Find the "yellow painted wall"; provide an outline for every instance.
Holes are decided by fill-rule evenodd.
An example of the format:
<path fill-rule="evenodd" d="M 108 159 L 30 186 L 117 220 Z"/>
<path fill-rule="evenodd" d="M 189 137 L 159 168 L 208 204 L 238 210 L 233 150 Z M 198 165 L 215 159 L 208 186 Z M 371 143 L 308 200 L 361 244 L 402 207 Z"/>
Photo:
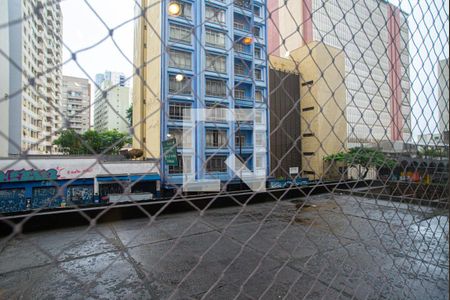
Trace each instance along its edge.
<path fill-rule="evenodd" d="M 312 137 L 302 137 L 302 169 L 310 179 L 323 177 L 323 157 L 346 149 L 347 123 L 345 116 L 346 95 L 345 80 L 345 55 L 338 49 L 319 42 L 312 42 L 304 46 L 290 52 L 291 59 L 287 59 L 273 56 L 270 57 L 270 66 L 284 71 L 300 73 L 300 84 L 301 134 L 314 133 Z M 309 85 L 301 85 L 310 81 L 314 82 Z M 313 106 L 313 110 L 303 110 Z M 313 155 L 306 155 L 309 151 Z"/>
<path fill-rule="evenodd" d="M 141 6 L 147 8 L 145 17 L 140 17 L 137 22 L 135 29 L 135 41 L 134 62 L 135 66 L 141 68 L 140 76 L 135 74 L 133 80 L 133 125 L 135 129 L 135 137 L 133 140 L 133 147 L 144 150 L 144 158 L 160 158 L 160 145 L 161 141 L 160 132 L 160 119 L 162 103 L 161 98 L 161 19 L 161 8 L 160 4 L 156 5 L 148 0 L 141 0 Z"/>

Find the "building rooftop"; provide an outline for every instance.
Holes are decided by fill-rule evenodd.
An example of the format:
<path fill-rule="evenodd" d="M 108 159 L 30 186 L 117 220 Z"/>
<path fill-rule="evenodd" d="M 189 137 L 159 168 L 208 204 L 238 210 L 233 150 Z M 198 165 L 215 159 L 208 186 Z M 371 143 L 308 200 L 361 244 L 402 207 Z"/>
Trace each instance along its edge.
<path fill-rule="evenodd" d="M 30 295 L 37 298 L 86 298 L 91 297 L 148 299 L 152 298 L 197 299 L 204 297 L 210 299 L 232 299 L 239 294 L 239 299 L 318 298 L 326 299 L 357 298 L 388 298 L 445 299 L 448 294 L 448 212 L 418 206 L 344 195 L 311 195 L 306 203 L 301 200 L 270 202 L 251 205 L 209 209 L 202 215 L 197 211 L 158 216 L 152 223 L 149 219 L 135 219 L 97 225 L 91 228 L 79 227 L 26 234 L 19 237 L 5 238 L 0 241 L 0 289 L 2 297 L 9 298 Z"/>

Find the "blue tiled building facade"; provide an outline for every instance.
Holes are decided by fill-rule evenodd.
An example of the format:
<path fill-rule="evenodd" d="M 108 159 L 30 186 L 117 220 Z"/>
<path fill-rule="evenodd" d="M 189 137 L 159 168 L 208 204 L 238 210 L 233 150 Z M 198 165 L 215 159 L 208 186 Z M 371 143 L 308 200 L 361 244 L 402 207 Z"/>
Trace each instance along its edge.
<path fill-rule="evenodd" d="M 173 138 L 177 139 L 178 166 L 169 166 L 161 159 L 162 180 L 166 184 L 180 184 L 185 176 L 191 176 L 197 179 L 219 179 L 224 182 L 238 178 L 225 163 L 227 157 L 234 154 L 252 171 L 261 174 L 267 175 L 269 163 L 268 146 L 268 113 L 267 109 L 268 91 L 267 36 L 265 2 L 257 0 L 223 1 L 210 0 L 206 1 L 178 1 L 163 1 L 161 7 L 161 35 L 157 39 L 155 33 L 144 42 L 151 43 L 161 40 L 160 64 L 161 68 L 160 93 L 161 104 L 160 119 L 160 141 Z M 223 114 L 225 109 L 254 109 L 258 109 L 253 121 L 228 121 Z M 153 135 L 143 134 L 140 144 L 145 149 Z M 215 107 L 202 118 L 199 109 L 209 109 Z M 183 130 L 183 119 L 187 124 L 189 131 Z M 151 125 L 143 123 L 144 128 L 145 131 Z M 162 159 L 165 156 L 160 145 Z M 134 102 L 139 101 L 134 95 Z M 187 109 L 193 109 L 189 114 Z M 148 26 L 144 26 L 148 32 Z"/>

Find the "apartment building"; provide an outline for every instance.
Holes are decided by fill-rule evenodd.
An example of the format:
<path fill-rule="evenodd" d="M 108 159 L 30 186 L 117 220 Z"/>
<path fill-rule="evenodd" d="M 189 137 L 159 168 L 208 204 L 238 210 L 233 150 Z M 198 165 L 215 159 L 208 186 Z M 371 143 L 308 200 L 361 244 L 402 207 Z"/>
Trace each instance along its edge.
<path fill-rule="evenodd" d="M 30 154 L 54 153 L 57 149 L 53 144 L 61 127 L 62 118 L 60 113 L 62 78 L 60 65 L 62 61 L 62 16 L 59 2 L 45 2 L 41 0 L 13 0 L 0 2 L 0 24 L 10 24 L 0 29 L 0 50 L 8 55 L 8 60 L 3 57 L 0 66 L 0 77 L 2 81 L 0 85 L 0 119 L 1 124 L 0 155 L 3 156 L 20 154 L 26 151 Z"/>
<path fill-rule="evenodd" d="M 98 131 L 118 130 L 116 131 L 127 133 L 129 126 L 126 116 L 126 112 L 130 105 L 129 91 L 128 87 L 115 84 L 108 80 L 104 80 L 99 89 L 97 89 L 95 93 L 94 116 L 94 129 Z"/>
<path fill-rule="evenodd" d="M 91 101 L 91 93 L 90 89 L 91 87 L 88 79 L 69 76 L 63 76 L 63 95 L 61 103 L 61 112 L 63 116 L 63 127 L 72 129 L 78 133 L 81 134 L 90 129 Z"/>
<path fill-rule="evenodd" d="M 145 10 L 145 17 L 138 18 L 135 29 L 135 64 L 141 71 L 133 77 L 133 119 L 135 126 L 134 148 L 143 149 L 145 158 L 163 158 L 161 168 L 163 184 L 178 184 L 187 177 L 197 180 L 217 180 L 226 181 L 236 179 L 235 173 L 225 164 L 228 157 L 235 157 L 244 163 L 250 171 L 260 174 L 268 174 L 268 131 L 260 122 L 268 121 L 267 106 L 267 48 L 265 3 L 258 0 L 241 0 L 228 3 L 214 0 L 198 1 L 164 1 L 157 5 L 148 0 L 144 0 L 139 3 Z M 177 140 L 178 166 L 170 166 L 165 163 L 161 141 L 173 138 Z M 262 113 L 247 122 L 226 119 L 222 112 L 228 109 L 255 109 Z M 205 119 L 201 119 L 199 110 L 209 110 Z M 186 113 L 189 109 L 196 109 L 193 115 Z M 136 16 L 143 12 L 137 7 Z"/>
<path fill-rule="evenodd" d="M 289 59 L 293 50 L 300 48 L 323 44 L 342 49 L 345 55 L 345 70 L 346 106 L 342 113 L 347 119 L 347 133 L 344 139 L 348 147 L 373 144 L 383 140 L 408 142 L 411 138 L 411 115 L 409 70 L 410 56 L 408 49 L 409 33 L 407 14 L 386 1 L 377 0 L 359 1 L 345 0 L 341 1 L 335 0 L 328 1 L 310 0 L 290 1 L 268 0 L 268 9 L 271 14 L 269 25 L 269 54 Z"/>
<path fill-rule="evenodd" d="M 449 81 L 449 59 L 444 59 L 439 61 L 437 68 L 438 78 L 438 107 L 439 113 L 434 115 L 439 115 L 438 126 L 439 134 L 444 137 L 441 138 L 446 141 L 445 136 L 446 134 L 448 142 L 449 122 L 449 88 L 450 90 Z"/>

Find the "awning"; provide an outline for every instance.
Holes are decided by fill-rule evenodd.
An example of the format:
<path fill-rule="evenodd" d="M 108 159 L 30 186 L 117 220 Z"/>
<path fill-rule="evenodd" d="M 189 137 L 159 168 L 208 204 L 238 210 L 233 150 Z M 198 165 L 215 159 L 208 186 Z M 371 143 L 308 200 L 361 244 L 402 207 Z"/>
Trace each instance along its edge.
<path fill-rule="evenodd" d="M 145 174 L 140 175 L 121 175 L 113 176 L 97 177 L 97 181 L 100 182 L 110 182 L 125 181 L 129 182 L 142 181 L 155 181 L 160 180 L 160 176 L 157 174 Z"/>

